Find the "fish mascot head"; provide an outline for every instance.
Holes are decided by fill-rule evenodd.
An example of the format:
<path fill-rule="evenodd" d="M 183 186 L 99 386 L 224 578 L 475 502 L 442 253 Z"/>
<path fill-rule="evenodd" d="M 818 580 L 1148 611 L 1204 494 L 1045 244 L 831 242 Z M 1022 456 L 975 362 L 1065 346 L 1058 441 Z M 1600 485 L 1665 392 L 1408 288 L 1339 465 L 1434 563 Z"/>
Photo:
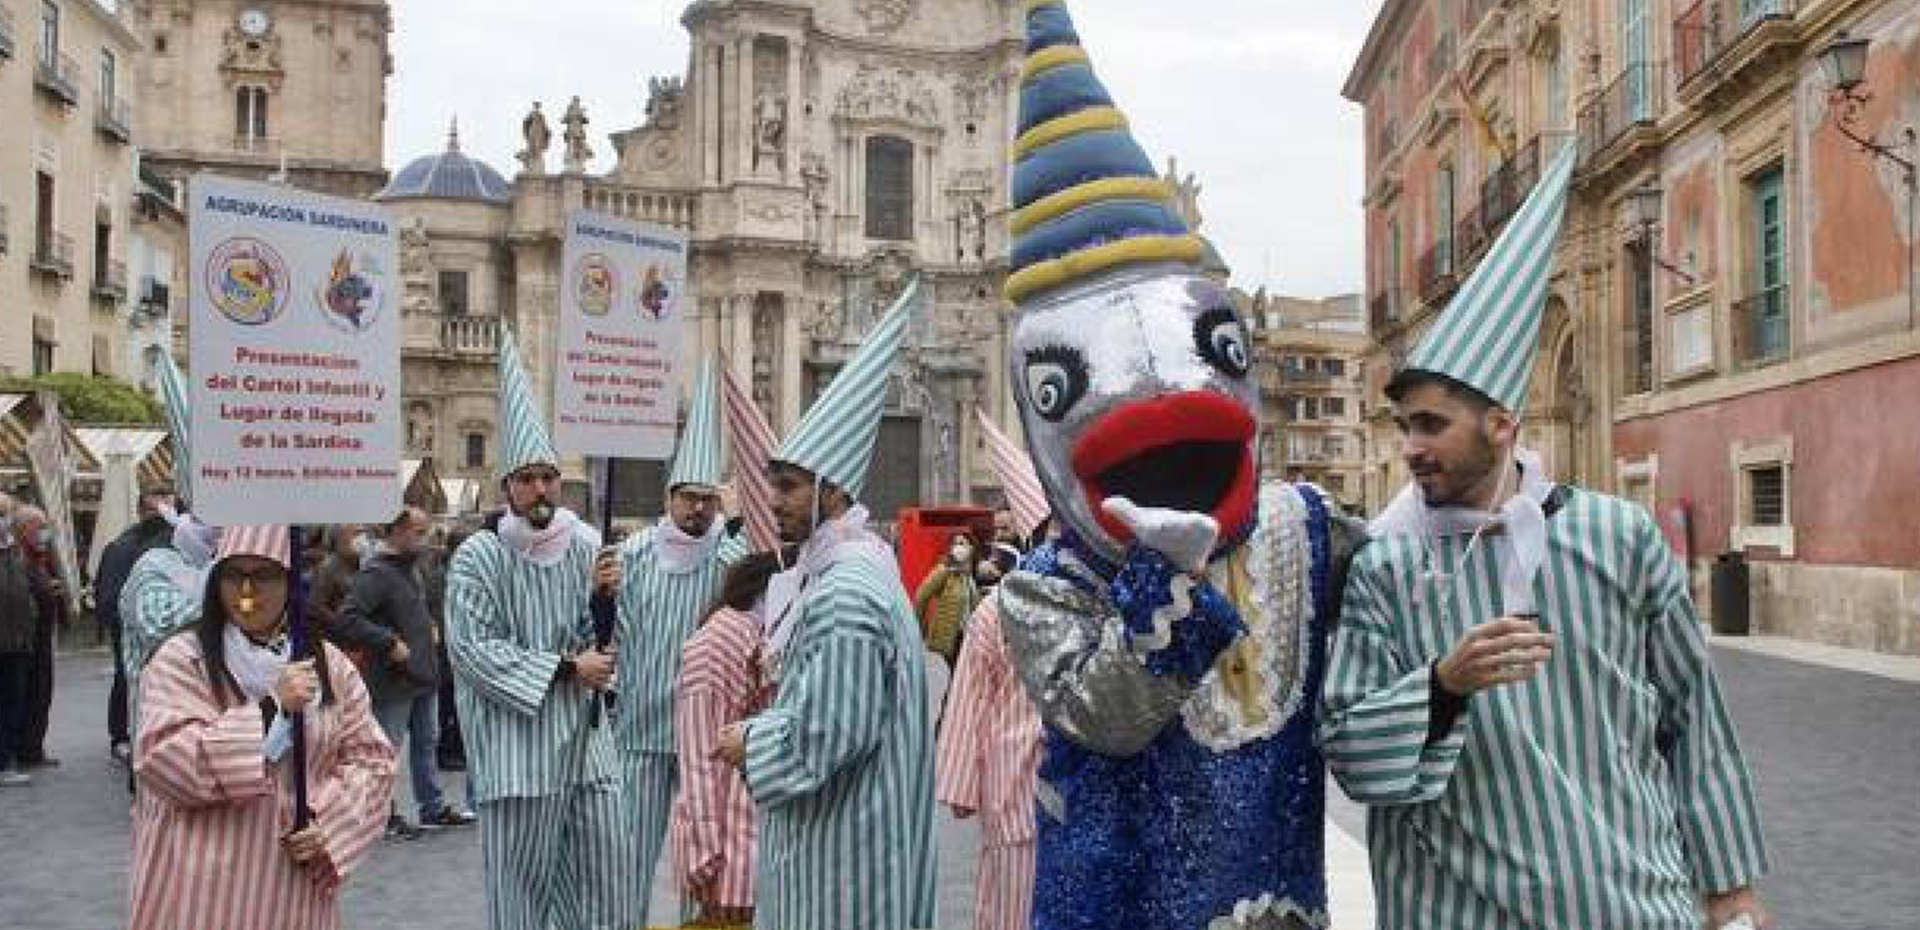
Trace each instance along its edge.
<path fill-rule="evenodd" d="M 1005 293 L 1018 312 L 1008 342 L 1011 383 L 1038 473 L 1062 526 L 1095 555 L 1118 563 L 1133 540 L 1127 527 L 1104 508 L 1111 497 L 1142 507 L 1205 513 L 1219 524 L 1218 553 L 1238 545 L 1255 525 L 1260 443 L 1259 389 L 1252 371 L 1252 337 L 1225 290 L 1201 270 L 1207 246 L 1174 211 L 1172 189 L 1158 175 L 1090 65 L 1063 2 L 1030 0 L 1027 4 L 1027 60 L 1021 75 L 1020 134 L 1015 144 L 1012 272 Z"/>

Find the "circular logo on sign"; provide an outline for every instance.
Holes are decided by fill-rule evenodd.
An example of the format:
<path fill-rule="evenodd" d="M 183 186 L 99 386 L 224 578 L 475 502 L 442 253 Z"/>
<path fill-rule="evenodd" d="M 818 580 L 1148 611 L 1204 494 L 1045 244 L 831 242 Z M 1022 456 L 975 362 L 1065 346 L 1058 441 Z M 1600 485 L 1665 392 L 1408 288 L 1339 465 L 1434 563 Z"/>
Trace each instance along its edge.
<path fill-rule="evenodd" d="M 377 257 L 370 253 L 343 248 L 333 260 L 327 282 L 317 293 L 318 304 L 323 318 L 336 329 L 355 334 L 366 331 L 378 319 L 386 298 L 385 271 Z"/>
<path fill-rule="evenodd" d="M 290 289 L 290 275 L 284 259 L 267 243 L 248 237 L 235 237 L 215 246 L 206 260 L 204 275 L 209 299 L 214 308 L 229 320 L 244 325 L 262 325 L 278 317 L 284 309 Z"/>
<path fill-rule="evenodd" d="M 590 316 L 606 316 L 614 305 L 617 286 L 616 272 L 610 261 L 603 255 L 595 253 L 584 257 L 577 263 L 574 274 L 574 283 L 577 304 L 582 312 Z"/>
<path fill-rule="evenodd" d="M 658 265 L 648 267 L 644 275 L 638 298 L 639 307 L 642 317 L 656 321 L 663 320 L 668 314 L 671 308 L 673 299 L 673 289 L 670 283 L 663 275 Z"/>

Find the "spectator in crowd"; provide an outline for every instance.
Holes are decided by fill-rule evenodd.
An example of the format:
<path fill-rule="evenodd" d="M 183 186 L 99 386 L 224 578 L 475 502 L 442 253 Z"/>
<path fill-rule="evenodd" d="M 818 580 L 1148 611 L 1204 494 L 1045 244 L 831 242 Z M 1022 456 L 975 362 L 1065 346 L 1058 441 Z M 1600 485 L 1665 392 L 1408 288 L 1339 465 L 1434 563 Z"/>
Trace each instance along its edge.
<path fill-rule="evenodd" d="M 957 659 L 963 627 L 978 605 L 979 593 L 975 580 L 978 547 L 970 536 L 962 533 L 952 537 L 949 550 L 941 562 L 919 586 L 914 603 L 927 649 L 943 658 L 951 671 Z"/>
<path fill-rule="evenodd" d="M 362 562 L 361 526 L 356 524 L 340 524 L 327 527 L 322 537 L 324 557 L 312 574 L 307 605 L 307 615 L 311 627 L 330 639 L 334 637 L 337 615 L 349 592 Z M 369 657 L 356 648 L 342 646 L 357 667 L 365 668 Z"/>
<path fill-rule="evenodd" d="M 170 546 L 173 538 L 176 504 L 172 485 L 156 484 L 144 489 L 137 502 L 138 522 L 126 529 L 103 549 L 93 586 L 95 619 L 108 633 L 114 662 L 114 677 L 108 703 L 107 722 L 111 756 L 125 765 L 130 759 L 128 676 L 122 651 L 123 625 L 119 604 L 121 594 L 136 562 L 149 550 Z"/>
<path fill-rule="evenodd" d="M 25 730 L 28 682 L 39 606 L 33 590 L 29 569 L 23 549 L 17 545 L 11 527 L 12 498 L 0 494 L 0 787 L 30 784 L 32 780 L 16 755 Z"/>
<path fill-rule="evenodd" d="M 421 508 L 408 506 L 384 527 L 333 620 L 333 640 L 369 657 L 362 670 L 376 719 L 398 755 L 401 745 L 410 743 L 408 758 L 419 827 L 395 812 L 389 819 L 388 833 L 407 840 L 419 837 L 421 827 L 464 826 L 475 822 L 472 812 L 447 804 L 435 779 L 436 703 L 439 679 L 435 626 L 418 570 L 431 521 Z"/>
<path fill-rule="evenodd" d="M 57 558 L 54 551 L 52 527 L 44 511 L 36 506 L 17 506 L 12 514 L 15 539 L 25 558 L 37 608 L 26 686 L 25 716 L 18 742 L 13 747 L 16 766 L 32 769 L 57 767 L 61 761 L 46 754 L 44 743 L 48 731 L 55 684 L 54 641 L 56 627 L 66 627 L 68 620 L 65 587 L 59 575 Z"/>

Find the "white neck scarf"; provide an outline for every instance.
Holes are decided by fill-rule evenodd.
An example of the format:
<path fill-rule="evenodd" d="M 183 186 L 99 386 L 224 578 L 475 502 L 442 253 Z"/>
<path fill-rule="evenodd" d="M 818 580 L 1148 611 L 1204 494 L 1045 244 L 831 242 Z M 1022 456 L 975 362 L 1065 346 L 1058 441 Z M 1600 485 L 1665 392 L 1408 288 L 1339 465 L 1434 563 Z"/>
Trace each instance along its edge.
<path fill-rule="evenodd" d="M 1428 507 L 1416 483 L 1410 482 L 1368 527 L 1375 536 L 1418 535 L 1433 537 L 1486 535 L 1479 537 L 1498 553 L 1504 609 L 1511 614 L 1537 614 L 1531 587 L 1546 554 L 1546 522 L 1544 506 L 1555 485 L 1546 478 L 1540 456 L 1531 450 L 1515 448 L 1512 462 L 1501 467 L 1518 467 L 1521 487 L 1494 512 L 1465 507 Z M 1427 572 L 1449 580 L 1455 566 L 1427 565 Z M 1427 559 L 1434 558 L 1429 544 Z"/>
<path fill-rule="evenodd" d="M 717 551 L 724 532 L 722 521 L 715 519 L 704 535 L 697 537 L 688 534 L 679 528 L 670 517 L 663 517 L 654 529 L 653 538 L 657 558 L 663 569 L 670 574 L 679 575 L 688 573 L 709 561 Z"/>
<path fill-rule="evenodd" d="M 567 553 L 576 534 L 598 548 L 599 534 L 568 509 L 558 507 L 552 520 L 545 529 L 536 529 L 522 517 L 510 512 L 504 515 L 499 523 L 498 534 L 504 544 L 514 553 L 542 567 L 550 567 L 558 563 Z"/>
<path fill-rule="evenodd" d="M 792 567 L 773 576 L 769 582 L 763 605 L 763 626 L 766 630 L 766 663 L 770 676 L 777 679 L 782 658 L 797 630 L 799 619 L 804 612 L 803 595 L 811 581 L 833 564 L 855 558 L 865 558 L 886 572 L 898 573 L 892 550 L 885 542 L 865 528 L 870 516 L 866 508 L 856 504 L 841 516 L 818 526 L 800 550 Z"/>
<path fill-rule="evenodd" d="M 226 662 L 229 670 L 244 696 L 251 702 L 257 702 L 263 697 L 271 695 L 279 675 L 289 658 L 289 641 L 283 632 L 265 645 L 257 644 L 234 623 L 228 622 L 223 629 L 223 643 Z"/>

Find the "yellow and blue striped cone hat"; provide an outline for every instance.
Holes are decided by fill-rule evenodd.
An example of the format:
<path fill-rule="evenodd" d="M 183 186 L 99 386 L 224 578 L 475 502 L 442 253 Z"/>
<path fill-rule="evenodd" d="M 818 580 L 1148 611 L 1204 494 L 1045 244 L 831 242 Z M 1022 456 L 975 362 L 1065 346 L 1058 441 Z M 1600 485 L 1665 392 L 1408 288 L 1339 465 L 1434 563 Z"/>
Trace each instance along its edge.
<path fill-rule="evenodd" d="M 515 338 L 511 332 L 503 330 L 499 361 L 499 410 L 500 452 L 499 475 L 506 476 L 531 465 L 558 466 L 558 456 L 543 421 L 528 377 L 521 363 Z"/>
<path fill-rule="evenodd" d="M 702 485 L 717 489 L 722 480 L 720 426 L 713 365 L 710 359 L 702 364 L 688 416 L 667 482 L 668 493 L 683 485 Z"/>
<path fill-rule="evenodd" d="M 149 356 L 154 366 L 158 391 L 163 402 L 167 426 L 173 448 L 173 472 L 176 492 L 190 499 L 193 468 L 191 449 L 191 417 L 188 386 L 172 355 L 163 348 L 156 346 L 148 348 Z"/>
<path fill-rule="evenodd" d="M 916 276 L 882 318 L 774 454 L 773 461 L 800 467 L 835 485 L 857 501 L 864 487 L 876 445 L 884 403 L 887 377 L 897 355 L 908 322 L 923 299 L 924 287 Z"/>
<path fill-rule="evenodd" d="M 1522 412 L 1537 354 L 1549 279 L 1574 165 L 1574 147 L 1568 143 L 1553 160 L 1530 196 L 1411 354 L 1403 368 L 1440 374 L 1469 386 L 1516 415 Z"/>
<path fill-rule="evenodd" d="M 1200 268 L 1207 247 L 1173 209 L 1173 193 L 1130 132 L 1127 121 L 1096 76 L 1062 0 L 1026 0 L 1027 56 L 1021 75 L 1018 136 L 1014 144 L 1011 273 L 1005 287 L 1005 299 L 1019 306 L 1048 291 L 1125 265 L 1176 262 Z"/>

